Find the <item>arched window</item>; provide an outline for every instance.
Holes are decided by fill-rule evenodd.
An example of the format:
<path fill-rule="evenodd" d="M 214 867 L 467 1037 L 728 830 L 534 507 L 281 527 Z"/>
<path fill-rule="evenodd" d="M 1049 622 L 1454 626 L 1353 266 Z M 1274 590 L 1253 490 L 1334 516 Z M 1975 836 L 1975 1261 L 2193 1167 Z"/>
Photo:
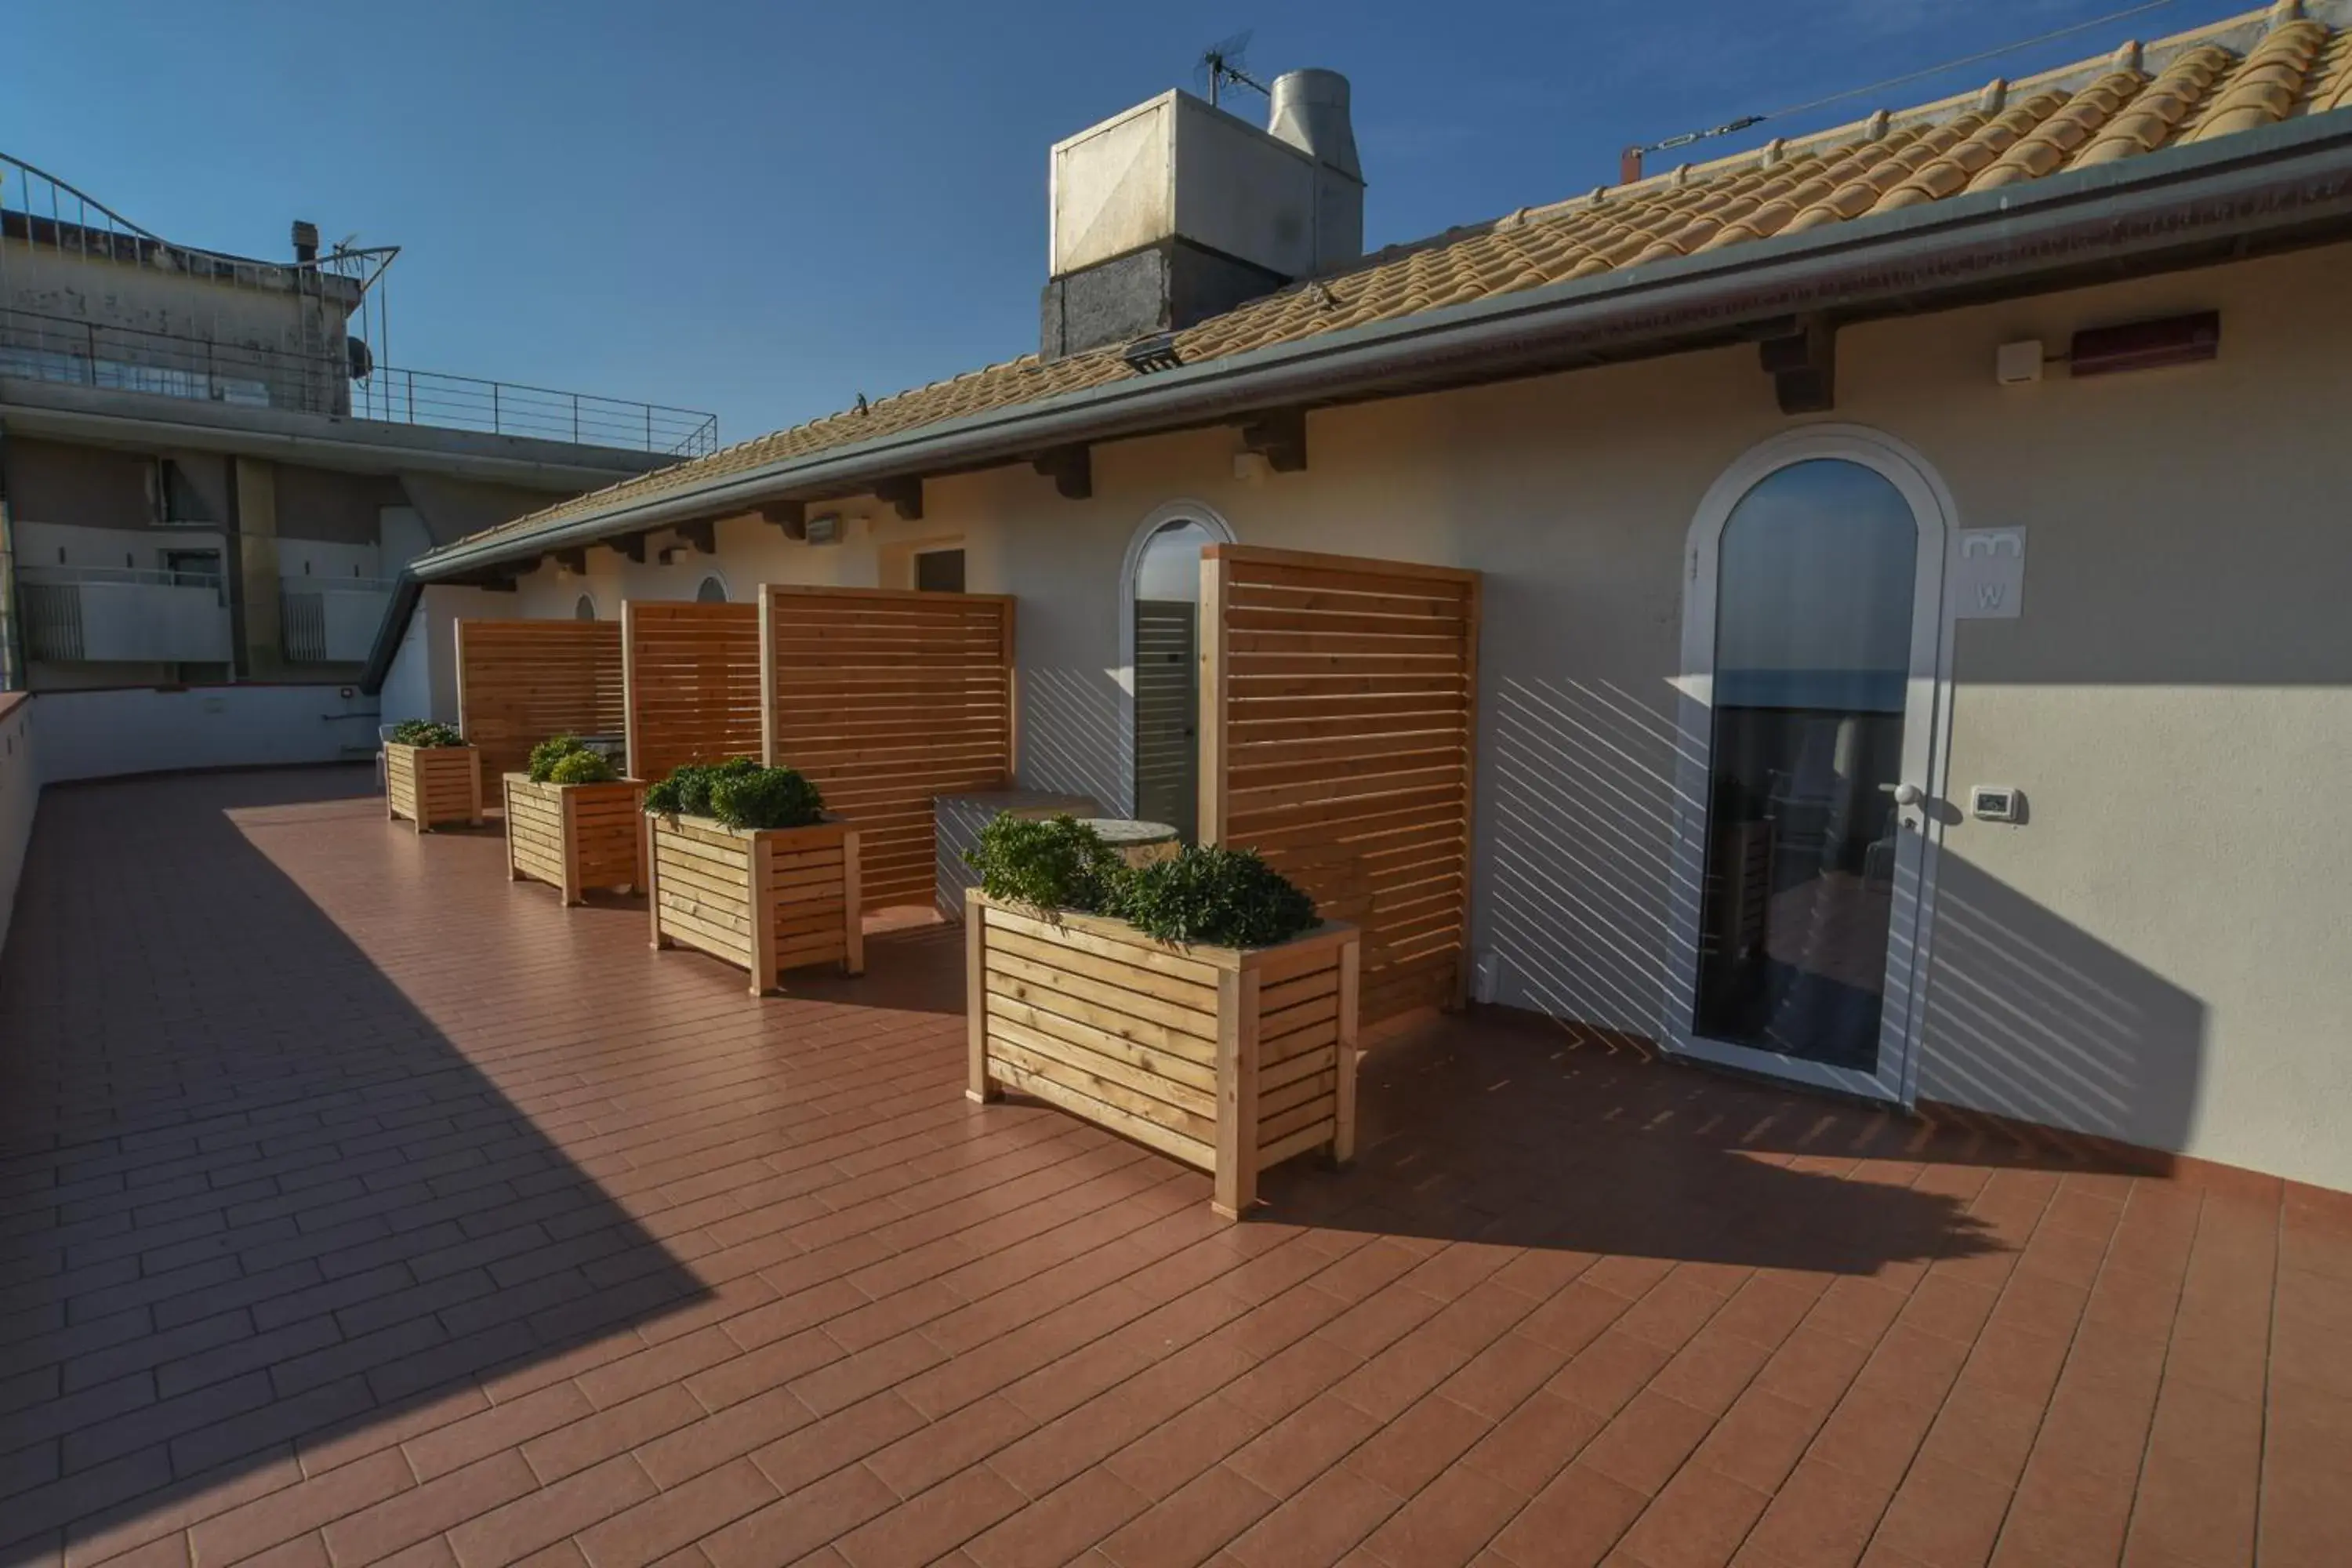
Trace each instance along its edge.
<path fill-rule="evenodd" d="M 578 621 L 593 621 L 598 618 L 597 607 L 593 599 L 590 595 L 581 594 L 575 603 L 573 616 Z"/>
<path fill-rule="evenodd" d="M 1199 777 L 1198 613 L 1202 548 L 1234 537 L 1223 520 L 1204 507 L 1179 504 L 1162 508 L 1145 521 L 1130 548 L 1122 592 L 1130 709 L 1129 782 L 1136 817 L 1172 825 L 1188 843 L 1197 838 Z"/>
<path fill-rule="evenodd" d="M 719 575 L 712 574 L 704 576 L 697 589 L 695 598 L 697 603 L 724 603 L 728 601 L 727 584 Z"/>

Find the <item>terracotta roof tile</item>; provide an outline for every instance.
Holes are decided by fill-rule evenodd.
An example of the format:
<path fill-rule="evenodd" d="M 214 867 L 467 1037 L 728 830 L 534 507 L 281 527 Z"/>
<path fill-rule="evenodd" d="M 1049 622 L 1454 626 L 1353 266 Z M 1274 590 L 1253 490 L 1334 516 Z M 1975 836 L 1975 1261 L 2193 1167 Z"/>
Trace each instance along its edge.
<path fill-rule="evenodd" d="M 2303 115 L 2352 108 L 2352 26 L 2330 26 L 2285 0 L 2280 5 L 2153 45 L 2127 44 L 2107 58 L 1908 110 L 1667 174 L 1370 254 L 1349 270 L 1288 288 L 1177 333 L 1176 353 L 1188 364 L 1567 280 L 1588 278 L 2042 178 L 2063 169 L 2116 163 L 2171 145 L 2212 140 Z M 836 414 L 579 497 L 488 531 L 520 533 L 833 447 L 1125 379 L 1136 374 L 1112 349 L 1047 362 L 1027 355 Z M 2330 0 L 2319 8 L 2341 20 L 2352 0 Z"/>

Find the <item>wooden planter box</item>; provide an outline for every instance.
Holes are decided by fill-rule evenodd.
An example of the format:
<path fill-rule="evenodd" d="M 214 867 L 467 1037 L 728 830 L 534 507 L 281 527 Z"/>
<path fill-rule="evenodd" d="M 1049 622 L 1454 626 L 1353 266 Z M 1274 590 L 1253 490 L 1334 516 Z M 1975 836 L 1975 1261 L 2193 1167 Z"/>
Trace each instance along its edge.
<path fill-rule="evenodd" d="M 1214 1174 L 1213 1208 L 1236 1218 L 1254 1204 L 1259 1172 L 1301 1152 L 1320 1148 L 1342 1164 L 1353 1156 L 1360 936 L 1355 927 L 1330 922 L 1280 946 L 1249 949 L 1162 944 L 1117 920 L 1063 911 L 1051 921 L 973 889 L 967 894 L 969 1096 L 981 1100 L 1014 1088 Z"/>
<path fill-rule="evenodd" d="M 849 974 L 863 973 L 857 830 L 844 823 L 830 822 L 802 828 L 736 830 L 708 818 L 646 816 L 651 830 L 646 880 L 656 948 L 684 944 L 749 970 L 755 996 L 775 991 L 782 970 L 835 962 Z"/>
<path fill-rule="evenodd" d="M 532 782 L 526 773 L 503 774 L 505 816 L 510 879 L 535 879 L 559 888 L 565 905 L 580 904 L 588 887 L 630 891 L 642 882 L 645 826 L 642 805 L 645 785 L 637 781 L 567 784 Z"/>
<path fill-rule="evenodd" d="M 439 825 L 461 821 L 476 826 L 483 824 L 478 753 L 473 746 L 423 748 L 385 742 L 387 820 L 408 817 L 420 834 Z"/>

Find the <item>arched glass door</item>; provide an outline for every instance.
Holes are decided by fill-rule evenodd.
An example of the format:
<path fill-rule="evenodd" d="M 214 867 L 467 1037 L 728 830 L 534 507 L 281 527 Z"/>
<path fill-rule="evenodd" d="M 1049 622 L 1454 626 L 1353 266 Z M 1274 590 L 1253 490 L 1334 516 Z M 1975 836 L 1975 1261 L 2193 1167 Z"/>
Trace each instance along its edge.
<path fill-rule="evenodd" d="M 1923 480 L 1900 464 L 1861 461 L 1825 447 L 1746 477 L 1696 530 L 1685 650 L 1701 707 L 1690 716 L 1703 763 L 1685 778 L 1680 855 L 1685 869 L 1687 971 L 1675 1047 L 1727 1064 L 1896 1100 L 1909 1098 L 1913 986 L 1937 715 L 1943 520 Z"/>

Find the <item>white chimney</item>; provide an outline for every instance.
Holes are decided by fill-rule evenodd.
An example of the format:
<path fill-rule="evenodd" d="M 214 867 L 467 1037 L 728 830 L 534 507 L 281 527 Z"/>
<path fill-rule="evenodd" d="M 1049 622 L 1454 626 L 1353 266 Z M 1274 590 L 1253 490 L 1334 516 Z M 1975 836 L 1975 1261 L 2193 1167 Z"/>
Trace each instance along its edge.
<path fill-rule="evenodd" d="M 1349 121 L 1348 80 L 1334 71 L 1303 69 L 1276 78 L 1272 89 L 1272 124 L 1263 131 L 1189 94 L 1171 91 L 1057 143 L 1051 153 L 1049 280 L 1043 300 L 1041 346 L 1047 359 L 1181 329 L 1297 280 L 1345 266 L 1361 255 L 1363 184 Z"/>
<path fill-rule="evenodd" d="M 1362 175 L 1350 121 L 1349 79 L 1336 71 L 1306 68 L 1276 77 L 1270 90 L 1269 135 L 1306 153 L 1317 164 L 1318 234 L 1318 271 L 1328 270 L 1357 259 L 1362 252 Z"/>

